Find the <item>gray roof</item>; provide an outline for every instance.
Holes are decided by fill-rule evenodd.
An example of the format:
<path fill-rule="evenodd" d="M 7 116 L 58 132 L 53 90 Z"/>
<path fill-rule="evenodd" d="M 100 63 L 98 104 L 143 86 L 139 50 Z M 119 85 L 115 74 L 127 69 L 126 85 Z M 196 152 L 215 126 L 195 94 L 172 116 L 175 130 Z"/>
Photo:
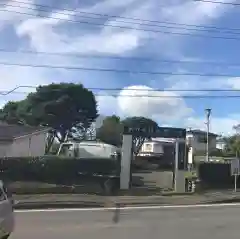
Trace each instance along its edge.
<path fill-rule="evenodd" d="M 204 134 L 205 135 L 208 133 L 206 131 L 198 130 L 190 130 L 186 132 L 189 133 L 203 135 Z M 209 132 L 209 135 L 212 136 L 216 136 L 217 138 L 218 135 L 214 133 Z"/>
<path fill-rule="evenodd" d="M 12 140 L 19 137 L 24 136 L 35 133 L 43 131 L 45 131 L 49 130 L 49 128 L 43 127 L 35 127 L 16 125 L 6 125 L 0 124 L 0 140 Z"/>

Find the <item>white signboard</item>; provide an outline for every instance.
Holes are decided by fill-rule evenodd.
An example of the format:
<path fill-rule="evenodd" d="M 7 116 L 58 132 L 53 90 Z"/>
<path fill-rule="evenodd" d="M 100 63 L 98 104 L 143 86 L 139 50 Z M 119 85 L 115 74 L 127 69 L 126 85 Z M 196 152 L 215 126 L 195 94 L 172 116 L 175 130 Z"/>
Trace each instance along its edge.
<path fill-rule="evenodd" d="M 236 175 L 240 175 L 240 160 L 239 159 L 235 159 L 231 161 L 231 174 L 232 176 Z"/>

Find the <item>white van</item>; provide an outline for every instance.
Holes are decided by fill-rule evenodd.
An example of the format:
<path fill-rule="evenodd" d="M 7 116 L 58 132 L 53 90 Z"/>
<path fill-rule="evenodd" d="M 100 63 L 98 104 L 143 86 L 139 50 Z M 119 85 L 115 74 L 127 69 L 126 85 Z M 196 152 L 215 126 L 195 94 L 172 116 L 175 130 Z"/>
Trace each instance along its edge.
<path fill-rule="evenodd" d="M 117 158 L 118 154 L 119 156 L 122 150 L 117 147 L 112 145 L 99 142 L 85 141 L 79 143 L 73 142 L 68 142 L 61 144 L 58 153 L 59 156 L 71 157 L 88 158 Z"/>
<path fill-rule="evenodd" d="M 5 186 L 2 180 L 0 180 L 0 239 L 7 239 L 13 231 L 14 229 L 14 220 L 13 203 L 14 205 L 13 199 L 11 195 Z"/>

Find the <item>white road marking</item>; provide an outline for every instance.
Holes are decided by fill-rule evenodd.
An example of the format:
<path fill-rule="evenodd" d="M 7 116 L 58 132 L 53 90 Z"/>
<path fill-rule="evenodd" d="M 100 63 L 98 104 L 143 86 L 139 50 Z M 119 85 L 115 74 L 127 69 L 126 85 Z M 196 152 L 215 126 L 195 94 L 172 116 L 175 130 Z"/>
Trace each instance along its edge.
<path fill-rule="evenodd" d="M 236 207 L 240 206 L 240 203 L 224 203 L 222 204 L 206 204 L 186 205 L 171 205 L 151 206 L 136 206 L 121 207 L 120 210 L 142 210 L 147 209 L 151 210 L 158 209 L 173 209 L 192 208 L 200 208 L 219 207 Z M 106 208 L 107 207 L 104 207 L 100 208 L 73 208 L 67 209 L 69 208 L 59 209 L 39 209 L 19 210 L 15 210 L 16 213 L 27 213 L 46 212 L 68 212 L 87 211 L 104 211 L 113 210 L 117 209 L 114 207 L 110 207 Z"/>

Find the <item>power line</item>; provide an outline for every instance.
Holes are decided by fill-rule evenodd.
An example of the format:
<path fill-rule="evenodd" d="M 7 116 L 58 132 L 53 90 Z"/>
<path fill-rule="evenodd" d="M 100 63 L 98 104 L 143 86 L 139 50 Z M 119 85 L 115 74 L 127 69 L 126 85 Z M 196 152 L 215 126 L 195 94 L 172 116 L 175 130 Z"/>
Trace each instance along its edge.
<path fill-rule="evenodd" d="M 30 92 L 17 92 L 16 90 L 20 89 L 21 88 L 32 88 L 36 89 L 36 87 L 32 86 L 18 86 L 8 91 L 0 91 L 0 95 L 3 96 L 10 95 L 8 94 L 15 93 L 21 93 L 26 94 Z"/>
<path fill-rule="evenodd" d="M 199 2 L 212 3 L 216 4 L 229 5 L 236 6 L 240 6 L 240 3 L 234 3 L 228 2 L 218 1 L 204 0 L 194 0 L 195 2 Z"/>
<path fill-rule="evenodd" d="M 125 95 L 117 94 L 104 94 L 97 93 L 93 94 L 96 96 L 109 97 L 114 97 L 133 98 L 177 98 L 196 99 L 204 99 L 211 98 L 209 99 L 227 98 L 240 98 L 240 95 L 155 95 L 143 94 L 133 95 L 123 94 Z M 14 93 L 19 94 L 28 94 L 31 92 L 22 92 L 14 91 L 8 92 L 4 91 L 0 91 L 0 96 L 6 96 Z"/>
<path fill-rule="evenodd" d="M 240 35 L 240 32 L 234 32 L 236 31 L 240 31 L 240 29 L 231 30 L 222 28 L 221 30 L 219 29 L 206 28 L 200 29 L 202 28 L 199 29 L 194 26 L 195 28 L 190 28 L 182 26 L 170 26 L 155 24 L 144 23 L 115 19 L 114 21 L 118 23 L 118 22 L 123 23 L 132 24 L 136 24 L 142 26 L 154 27 L 171 29 L 182 30 L 194 31 L 205 32 L 222 33 L 227 34 Z M 77 16 L 78 17 L 95 20 L 102 20 L 102 18 L 89 16 L 81 16 L 77 15 L 74 11 L 70 11 L 74 13 L 75 14 L 64 13 L 66 12 L 61 12 L 60 15 L 75 17 Z M 32 7 L 18 6 L 8 4 L 8 6 L 24 9 L 29 9 L 34 10 L 36 9 Z M 45 12 L 49 13 L 49 11 L 44 9 L 39 9 L 37 10 L 41 12 Z M 71 19 L 62 19 L 61 17 L 62 20 L 71 22 Z M 58 13 L 58 11 L 53 11 L 50 13 Z M 52 18 L 49 16 L 45 16 L 43 17 Z M 162 24 L 167 24 L 163 22 L 164 23 L 159 22 Z M 91 22 L 88 23 L 91 24 Z"/>
<path fill-rule="evenodd" d="M 67 57 L 86 58 L 107 59 L 125 60 L 134 61 L 139 61 L 158 62 L 163 63 L 184 64 L 196 64 L 211 65 L 240 66 L 240 61 L 239 63 L 235 62 L 229 62 L 231 63 L 226 62 L 202 61 L 188 61 L 182 60 L 184 61 L 178 60 L 172 60 L 155 58 L 145 57 L 126 57 L 122 56 L 106 55 L 102 55 L 86 54 L 78 53 L 80 54 L 74 53 L 54 52 L 37 51 L 25 50 L 16 50 L 6 49 L 0 48 L 0 52 L 7 53 L 32 54 L 30 55 L 45 55 L 56 56 Z"/>
<path fill-rule="evenodd" d="M 26 64 L 16 63 L 0 62 L 0 65 L 7 66 L 27 67 L 38 68 L 58 69 L 71 70 L 84 71 L 88 71 L 107 72 L 121 73 L 130 74 L 139 74 L 158 75 L 166 75 L 185 76 L 192 76 L 211 77 L 238 77 L 237 75 L 229 74 L 224 74 L 204 73 L 184 73 L 164 72 L 144 71 L 137 71 L 120 69 L 108 68 L 92 68 L 72 66 L 57 66 L 53 65 L 35 64 Z"/>
<path fill-rule="evenodd" d="M 137 89 L 131 88 L 96 88 L 87 88 L 90 90 L 108 91 L 122 91 L 120 90 L 129 91 L 146 92 L 240 92 L 240 89 L 158 89 L 143 89 L 135 88 Z"/>
<path fill-rule="evenodd" d="M 156 95 L 115 95 L 97 94 L 97 96 L 105 96 L 120 97 L 138 98 L 142 97 L 149 98 L 177 98 L 194 99 L 203 99 L 208 98 L 212 99 L 223 98 L 240 98 L 240 95 L 182 95 L 170 96 L 166 95 L 162 96 Z"/>
<path fill-rule="evenodd" d="M 140 31 L 157 33 L 168 34 L 186 36 L 196 37 L 205 38 L 219 39 L 230 40 L 240 40 L 240 38 L 235 37 L 221 36 L 217 36 L 198 34 L 194 34 L 183 32 L 175 32 L 159 30 L 155 30 L 139 28 L 127 26 L 111 25 L 113 24 L 103 23 L 91 22 L 87 21 L 83 21 L 67 19 L 67 20 L 62 18 L 50 16 L 42 16 L 34 14 L 15 11 L 3 9 L 0 9 L 0 12 L 8 12 L 15 13 L 23 15 L 27 15 L 41 18 L 46 19 L 50 19 L 61 20 L 69 22 L 83 24 L 99 26 L 106 26 L 114 28 L 118 28 L 132 30 Z"/>
<path fill-rule="evenodd" d="M 121 90 L 128 91 L 147 92 L 240 92 L 240 89 L 160 89 L 162 88 L 151 89 L 127 88 L 107 88 L 93 87 L 89 87 L 91 88 L 86 88 L 93 91 L 123 91 Z M 36 89 L 39 87 L 37 86 L 33 86 L 27 85 L 29 86 L 18 86 L 14 88 L 9 91 L 0 91 L 1 93 L 5 93 L 6 95 L 15 92 L 13 93 L 17 93 L 26 94 L 30 92 L 16 91 L 17 90 L 21 88 L 27 88 Z"/>
<path fill-rule="evenodd" d="M 156 23 L 167 24 L 172 25 L 185 26 L 192 27 L 205 28 L 216 29 L 223 30 L 221 29 L 228 30 L 240 30 L 240 28 L 225 28 L 214 26 L 199 25 L 191 24 L 187 24 L 174 22 L 164 21 L 152 20 L 139 18 L 133 17 L 126 17 L 122 16 L 105 14 L 97 13 L 82 11 L 77 10 L 72 8 L 73 9 L 67 8 L 58 8 L 58 10 L 63 11 L 67 11 L 75 13 L 86 14 L 91 15 L 108 18 L 114 18 L 130 20 L 143 22 Z M 53 9 L 53 7 L 49 5 L 35 4 L 34 5 L 36 6 L 51 9 Z M 29 3 L 21 1 L 14 0 L 14 2 L 28 5 Z"/>
<path fill-rule="evenodd" d="M 95 93 L 95 96 L 114 97 L 124 97 L 143 98 L 141 97 L 148 98 L 187 98 L 194 99 L 209 98 L 213 99 L 218 98 L 240 98 L 240 95 L 159 95 L 151 94 L 153 95 L 145 94 L 130 95 L 126 94 L 105 94 Z M 151 89 L 147 90 L 143 89 L 123 89 L 126 91 L 133 91 L 131 90 L 138 91 L 145 91 L 158 93 L 161 92 L 185 91 L 196 91 L 194 92 L 203 91 L 217 91 L 228 92 L 226 91 L 233 92 L 239 92 L 240 90 L 236 90 L 216 89 L 209 89 L 195 90 L 191 89 L 187 90 L 173 90 L 155 89 Z M 31 92 L 26 92 L 20 91 L 22 92 L 16 91 L 20 88 L 32 88 L 36 89 L 38 87 L 34 86 L 18 86 L 8 91 L 0 91 L 0 96 L 5 96 L 9 95 L 13 93 L 22 94 L 28 94 Z M 121 88 L 87 88 L 90 90 L 102 90 L 106 91 L 113 90 L 124 90 Z"/>

